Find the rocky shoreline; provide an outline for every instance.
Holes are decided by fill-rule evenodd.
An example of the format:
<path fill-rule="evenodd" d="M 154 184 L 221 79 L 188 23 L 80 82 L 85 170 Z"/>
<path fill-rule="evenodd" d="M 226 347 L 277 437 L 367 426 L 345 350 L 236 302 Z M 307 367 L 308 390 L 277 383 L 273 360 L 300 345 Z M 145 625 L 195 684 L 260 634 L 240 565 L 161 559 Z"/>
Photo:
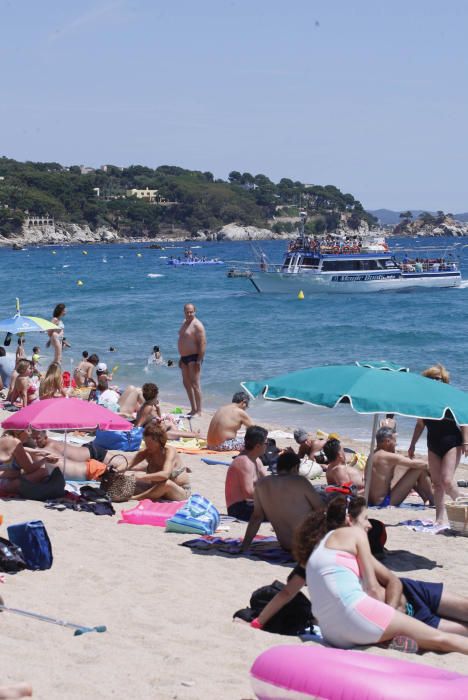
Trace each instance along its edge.
<path fill-rule="evenodd" d="M 52 226 L 42 226 L 24 227 L 20 233 L 6 237 L 0 235 L 0 247 L 17 248 L 48 245 L 72 245 L 126 243 L 134 242 L 139 243 L 158 244 L 168 242 L 195 241 L 231 241 L 286 240 L 295 238 L 298 234 L 298 230 L 291 233 L 277 233 L 267 228 L 260 228 L 253 226 L 242 226 L 234 223 L 228 224 L 216 231 L 199 231 L 195 234 L 180 228 L 165 231 L 156 236 L 144 236 L 136 237 L 124 234 L 112 228 L 99 227 L 94 230 L 87 225 L 80 225 L 72 223 L 57 222 Z M 439 236 L 456 237 L 468 236 L 468 224 L 452 220 L 436 227 L 423 226 L 415 227 L 415 221 L 404 229 L 400 226 L 394 231 L 375 232 L 388 237 L 395 234 L 411 237 L 435 237 Z M 341 227 L 339 233 L 343 235 L 366 235 L 369 231 L 356 231 Z"/>

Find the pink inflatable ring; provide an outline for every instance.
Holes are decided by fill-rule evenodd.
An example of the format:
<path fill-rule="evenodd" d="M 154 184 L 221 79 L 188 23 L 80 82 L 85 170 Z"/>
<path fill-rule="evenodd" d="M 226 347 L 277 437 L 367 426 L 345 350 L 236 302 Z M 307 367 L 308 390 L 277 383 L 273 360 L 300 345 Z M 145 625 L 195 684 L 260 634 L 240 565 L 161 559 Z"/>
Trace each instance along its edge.
<path fill-rule="evenodd" d="M 468 696 L 468 676 L 416 663 L 354 651 L 308 646 L 287 645 L 274 647 L 261 654 L 255 661 L 251 669 L 252 688 L 259 700 L 437 700 L 444 698 L 451 700 L 466 700 Z"/>

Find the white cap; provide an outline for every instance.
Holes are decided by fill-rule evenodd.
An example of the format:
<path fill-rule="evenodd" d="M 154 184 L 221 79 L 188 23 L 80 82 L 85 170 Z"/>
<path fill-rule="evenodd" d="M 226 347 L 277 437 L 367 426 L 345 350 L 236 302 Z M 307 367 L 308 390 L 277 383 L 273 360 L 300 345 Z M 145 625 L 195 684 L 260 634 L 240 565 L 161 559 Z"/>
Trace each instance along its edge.
<path fill-rule="evenodd" d="M 107 371 L 107 367 L 106 363 L 102 362 L 101 362 L 97 364 L 96 369 L 97 372 L 105 372 Z"/>

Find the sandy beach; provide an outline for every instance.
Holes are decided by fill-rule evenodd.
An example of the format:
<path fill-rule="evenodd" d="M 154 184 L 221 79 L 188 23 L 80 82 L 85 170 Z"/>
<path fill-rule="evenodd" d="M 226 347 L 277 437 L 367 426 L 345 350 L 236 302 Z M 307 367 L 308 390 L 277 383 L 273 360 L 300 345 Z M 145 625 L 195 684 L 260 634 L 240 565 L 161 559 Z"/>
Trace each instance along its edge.
<path fill-rule="evenodd" d="M 248 671 L 259 652 L 278 644 L 301 644 L 300 639 L 269 634 L 232 621 L 233 612 L 247 605 L 253 589 L 277 579 L 284 581 L 290 568 L 242 557 L 196 554 L 179 544 L 193 536 L 164 533 L 163 528 L 117 524 L 119 513 L 135 504 L 115 504 L 117 515 L 112 517 L 69 511 L 59 512 L 47 510 L 42 503 L 13 500 L 0 502 L 0 513 L 4 518 L 0 534 L 6 536 L 6 525 L 39 518 L 45 523 L 53 546 L 54 564 L 50 570 L 38 572 L 26 571 L 7 578 L 0 591 L 7 605 L 82 624 L 107 625 L 107 633 L 74 637 L 71 630 L 6 613 L 0 616 L 3 645 L 0 684 L 25 681 L 33 685 L 34 697 L 44 700 L 95 698 L 181 700 L 210 699 L 245 700 L 253 698 Z M 387 523 L 389 554 L 383 562 L 400 575 L 446 583 L 451 591 L 465 592 L 468 575 L 467 538 L 414 532 L 396 523 L 411 518 L 434 518 L 434 511 L 389 508 L 371 513 Z M 221 512 L 225 512 L 224 493 L 225 467 L 204 465 L 199 456 L 184 455 L 184 463 L 193 470 L 193 490 L 210 498 Z M 462 672 L 468 670 L 467 658 L 459 654 L 437 654 L 409 655 L 373 647 L 370 652 Z M 225 536 L 241 537 L 245 530 L 245 524 L 233 522 Z M 208 413 L 193 426 L 206 433 Z M 457 478 L 468 478 L 468 470 L 461 466 Z M 264 524 L 260 532 L 271 535 L 271 526 Z M 293 440 L 278 440 L 279 445 L 291 445 Z"/>

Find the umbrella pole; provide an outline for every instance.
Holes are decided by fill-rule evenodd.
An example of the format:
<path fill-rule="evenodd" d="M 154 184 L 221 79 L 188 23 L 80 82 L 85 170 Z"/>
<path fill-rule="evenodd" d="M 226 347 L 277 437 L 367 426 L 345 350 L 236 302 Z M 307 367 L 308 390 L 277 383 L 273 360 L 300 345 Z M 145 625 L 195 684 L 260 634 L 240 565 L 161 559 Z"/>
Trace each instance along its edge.
<path fill-rule="evenodd" d="M 372 466 L 375 446 L 376 438 L 376 433 L 378 429 L 379 421 L 379 414 L 375 413 L 374 417 L 372 433 L 370 451 L 365 470 L 365 498 L 368 502 L 370 488 L 371 484 L 372 470 Z"/>
<path fill-rule="evenodd" d="M 63 459 L 64 463 L 63 468 L 63 474 L 65 481 L 66 479 L 66 460 L 67 440 L 67 429 L 65 429 L 64 434 L 64 448 Z"/>

